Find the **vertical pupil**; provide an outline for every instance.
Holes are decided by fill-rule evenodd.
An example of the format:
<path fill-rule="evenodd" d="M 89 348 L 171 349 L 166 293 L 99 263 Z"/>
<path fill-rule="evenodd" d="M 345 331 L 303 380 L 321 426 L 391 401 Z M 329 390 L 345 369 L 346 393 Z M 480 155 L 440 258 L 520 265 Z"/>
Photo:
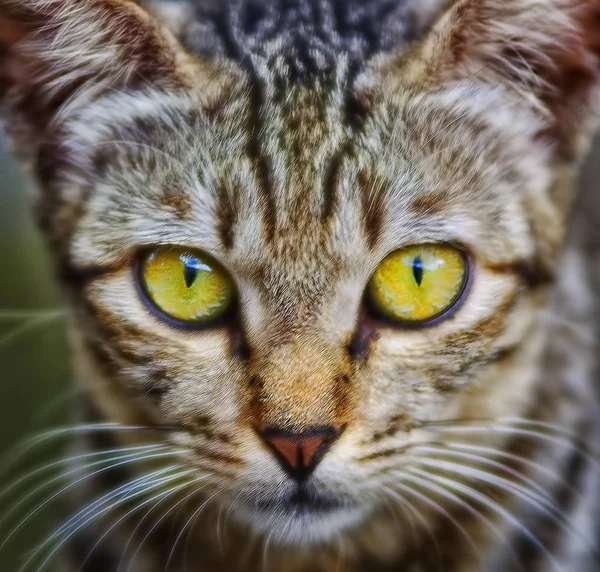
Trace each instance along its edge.
<path fill-rule="evenodd" d="M 417 255 L 413 262 L 413 275 L 418 286 L 421 286 L 423 278 L 423 267 L 421 257 Z"/>
<path fill-rule="evenodd" d="M 191 287 L 195 280 L 198 272 L 197 269 L 192 266 L 188 263 L 184 263 L 184 278 L 187 288 Z"/>

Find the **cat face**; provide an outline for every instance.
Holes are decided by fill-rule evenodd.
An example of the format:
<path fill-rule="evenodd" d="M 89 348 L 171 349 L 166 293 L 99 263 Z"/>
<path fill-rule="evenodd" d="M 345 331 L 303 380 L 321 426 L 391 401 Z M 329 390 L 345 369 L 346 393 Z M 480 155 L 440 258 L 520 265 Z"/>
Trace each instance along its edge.
<path fill-rule="evenodd" d="M 596 85 L 598 45 L 586 33 L 584 22 L 598 9 L 586 6 L 568 15 L 572 2 L 487 2 L 457 2 L 416 48 L 378 56 L 353 73 L 342 56 L 325 74 L 294 82 L 276 57 L 253 60 L 252 73 L 234 61 L 196 59 L 186 53 L 170 33 L 130 2 L 85 2 L 85 13 L 31 0 L 22 10 L 34 9 L 43 29 L 34 39 L 53 48 L 35 52 L 27 42 L 12 57 L 38 73 L 29 76 L 11 69 L 7 101 L 13 111 L 12 130 L 26 159 L 34 161 L 41 188 L 38 212 L 72 307 L 75 353 L 83 381 L 108 419 L 170 428 L 164 438 L 184 450 L 185 463 L 196 472 L 207 495 L 242 522 L 285 543 L 321 540 L 390 516 L 389 506 L 397 505 L 435 444 L 450 438 L 437 430 L 447 421 L 528 417 L 540 383 L 537 373 L 543 337 L 540 321 L 565 231 L 573 166 L 585 147 Z M 210 270 L 218 294 L 188 316 L 177 296 Z M 416 284 L 400 281 L 398 266 L 383 266 L 392 259 L 417 282 L 417 302 L 405 293 Z M 454 259 L 456 277 L 442 280 L 436 271 Z M 519 51 L 507 48 L 506 29 L 517 35 Z M 501 433 L 487 440 L 501 446 L 508 438 Z M 199 297 L 213 295 L 197 282 Z M 196 319 L 205 310 L 217 318 Z"/>

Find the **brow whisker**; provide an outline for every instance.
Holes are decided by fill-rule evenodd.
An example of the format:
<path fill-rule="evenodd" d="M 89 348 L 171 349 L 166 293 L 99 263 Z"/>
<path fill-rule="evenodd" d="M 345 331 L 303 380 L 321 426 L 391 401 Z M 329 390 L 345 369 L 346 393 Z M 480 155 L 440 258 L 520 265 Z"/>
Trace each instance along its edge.
<path fill-rule="evenodd" d="M 48 324 L 55 320 L 63 315 L 49 314 L 31 318 L 14 328 L 7 333 L 0 337 L 0 351 L 13 341 L 22 335 L 27 333 L 38 327 Z"/>

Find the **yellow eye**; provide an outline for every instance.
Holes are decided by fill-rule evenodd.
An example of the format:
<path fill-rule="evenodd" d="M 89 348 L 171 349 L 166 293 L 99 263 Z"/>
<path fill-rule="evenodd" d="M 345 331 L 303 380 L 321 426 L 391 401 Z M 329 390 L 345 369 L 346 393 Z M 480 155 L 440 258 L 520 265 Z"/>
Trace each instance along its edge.
<path fill-rule="evenodd" d="M 408 247 L 394 252 L 387 256 L 374 273 L 367 287 L 367 296 L 373 310 L 382 317 L 395 321 L 414 324 L 426 322 L 443 315 L 457 303 L 464 289 L 468 271 L 465 255 L 453 246 L 428 244 Z"/>
<path fill-rule="evenodd" d="M 181 322 L 201 325 L 213 322 L 225 316 L 232 306 L 235 290 L 232 280 L 226 271 L 212 258 L 204 253 L 192 250 L 172 247 L 159 247 L 145 254 L 141 260 L 140 269 L 140 276 L 144 291 L 150 302 L 161 312 L 168 317 Z"/>

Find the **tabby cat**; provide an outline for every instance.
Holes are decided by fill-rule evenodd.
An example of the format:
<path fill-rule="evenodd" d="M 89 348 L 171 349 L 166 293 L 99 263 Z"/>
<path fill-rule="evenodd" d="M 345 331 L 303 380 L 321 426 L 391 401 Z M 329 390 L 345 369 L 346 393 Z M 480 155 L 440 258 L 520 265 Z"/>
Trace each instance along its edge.
<path fill-rule="evenodd" d="M 75 363 L 83 394 L 77 451 L 66 492 L 71 512 L 32 553 L 22 570 L 44 570 L 61 557 L 60 570 L 153 572 L 164 571 L 589 571 L 598 570 L 600 401 L 595 372 L 595 306 L 584 224 L 569 228 L 578 166 L 588 150 L 600 110 L 600 0 L 202 0 L 168 3 L 125 0 L 0 0 L 2 103 L 13 146 L 38 181 L 37 217 L 66 296 Z M 104 466 L 93 459 L 116 452 Z"/>

